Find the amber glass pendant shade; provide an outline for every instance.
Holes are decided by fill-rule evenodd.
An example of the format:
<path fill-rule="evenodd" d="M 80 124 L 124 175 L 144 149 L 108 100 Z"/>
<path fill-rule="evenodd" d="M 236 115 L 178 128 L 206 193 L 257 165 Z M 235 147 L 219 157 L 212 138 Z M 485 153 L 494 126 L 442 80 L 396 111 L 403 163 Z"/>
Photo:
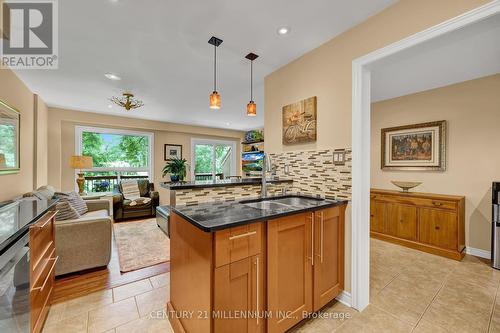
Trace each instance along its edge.
<path fill-rule="evenodd" d="M 210 96 L 209 101 L 210 109 L 220 109 L 221 105 L 221 100 L 220 96 L 217 91 L 213 91 L 213 92 Z"/>
<path fill-rule="evenodd" d="M 247 105 L 247 116 L 256 116 L 257 112 L 256 105 L 254 102 L 255 101 L 250 101 Z"/>

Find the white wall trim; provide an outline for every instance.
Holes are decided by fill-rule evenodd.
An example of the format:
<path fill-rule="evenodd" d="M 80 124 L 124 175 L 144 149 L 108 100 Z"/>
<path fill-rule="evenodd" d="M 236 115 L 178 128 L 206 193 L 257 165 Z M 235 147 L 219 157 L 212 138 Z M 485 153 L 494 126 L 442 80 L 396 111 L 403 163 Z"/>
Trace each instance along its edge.
<path fill-rule="evenodd" d="M 351 306 L 361 312 L 369 303 L 369 276 L 370 258 L 369 253 L 370 239 L 369 235 L 370 179 L 370 115 L 371 109 L 370 82 L 370 65 L 379 60 L 443 35 L 494 15 L 500 13 L 500 0 L 494 0 L 489 3 L 418 33 L 356 59 L 352 63 L 352 147 L 353 151 L 352 164 L 352 245 Z"/>
<path fill-rule="evenodd" d="M 466 254 L 472 255 L 478 257 L 487 259 L 491 259 L 491 252 L 489 251 L 471 247 L 466 247 Z"/>
<path fill-rule="evenodd" d="M 336 300 L 345 305 L 349 307 L 351 307 L 352 304 L 351 299 L 351 294 L 345 291 L 342 291 L 336 298 Z"/>

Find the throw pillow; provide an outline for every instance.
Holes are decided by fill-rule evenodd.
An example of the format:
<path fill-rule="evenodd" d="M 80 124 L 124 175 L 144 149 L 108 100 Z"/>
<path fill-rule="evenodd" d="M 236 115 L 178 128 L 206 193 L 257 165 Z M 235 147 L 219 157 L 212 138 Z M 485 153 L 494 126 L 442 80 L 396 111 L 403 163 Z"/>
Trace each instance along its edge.
<path fill-rule="evenodd" d="M 86 203 L 85 202 L 78 193 L 74 192 L 58 192 L 55 194 L 58 199 L 63 202 L 67 202 L 79 213 L 77 214 L 83 215 L 88 212 L 88 208 Z"/>
<path fill-rule="evenodd" d="M 61 201 L 56 204 L 56 207 L 57 213 L 55 217 L 56 221 L 60 221 L 77 219 L 80 218 L 80 214 L 72 207 L 68 201 Z"/>

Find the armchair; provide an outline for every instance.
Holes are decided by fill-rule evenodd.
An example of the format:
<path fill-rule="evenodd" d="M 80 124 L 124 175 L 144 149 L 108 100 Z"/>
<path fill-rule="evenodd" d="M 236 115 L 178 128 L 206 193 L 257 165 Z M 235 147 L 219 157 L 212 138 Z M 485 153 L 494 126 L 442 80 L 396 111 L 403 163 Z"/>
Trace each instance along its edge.
<path fill-rule="evenodd" d="M 121 220 L 130 218 L 151 217 L 156 215 L 156 208 L 159 204 L 159 196 L 158 192 L 154 191 L 154 184 L 149 182 L 147 179 L 139 179 L 137 181 L 141 197 L 151 198 L 151 201 L 147 203 L 139 203 L 135 205 L 130 205 L 131 200 L 125 199 L 122 193 L 122 189 L 121 184 L 115 185 L 113 192 L 113 200 L 114 220 Z"/>

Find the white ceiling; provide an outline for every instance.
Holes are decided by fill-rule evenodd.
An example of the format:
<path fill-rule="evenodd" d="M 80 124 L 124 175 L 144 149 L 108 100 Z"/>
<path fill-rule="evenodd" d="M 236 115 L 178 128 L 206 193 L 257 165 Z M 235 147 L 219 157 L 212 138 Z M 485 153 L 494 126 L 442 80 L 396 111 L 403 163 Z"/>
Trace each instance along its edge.
<path fill-rule="evenodd" d="M 500 73 L 500 14 L 457 31 L 438 38 L 395 55 L 373 65 L 372 70 L 372 101 L 379 101 L 440 87 L 486 76 Z"/>
<path fill-rule="evenodd" d="M 251 1 L 219 0 L 142 0 L 65 0 L 59 2 L 59 70 L 32 70 L 16 71 L 22 80 L 51 106 L 162 121 L 244 130 L 263 126 L 263 82 L 264 76 L 396 2 L 395 0 L 255 0 Z M 213 47 L 206 42 L 213 35 L 225 40 L 218 49 L 219 77 L 218 89 L 222 98 L 222 110 L 216 111 L 208 109 L 208 97 L 212 90 L 213 62 Z M 129 90 L 145 103 L 144 107 L 127 113 L 115 106 L 109 110 L 109 96 L 120 95 L 123 90 Z M 243 57 L 251 51 L 261 56 L 254 63 L 254 98 L 258 107 L 258 117 L 247 117 L 245 109 L 249 99 L 249 62 Z M 106 72 L 116 73 L 123 78 L 115 83 L 103 77 Z M 276 32 L 279 26 L 290 26 L 291 34 L 279 37 Z"/>

